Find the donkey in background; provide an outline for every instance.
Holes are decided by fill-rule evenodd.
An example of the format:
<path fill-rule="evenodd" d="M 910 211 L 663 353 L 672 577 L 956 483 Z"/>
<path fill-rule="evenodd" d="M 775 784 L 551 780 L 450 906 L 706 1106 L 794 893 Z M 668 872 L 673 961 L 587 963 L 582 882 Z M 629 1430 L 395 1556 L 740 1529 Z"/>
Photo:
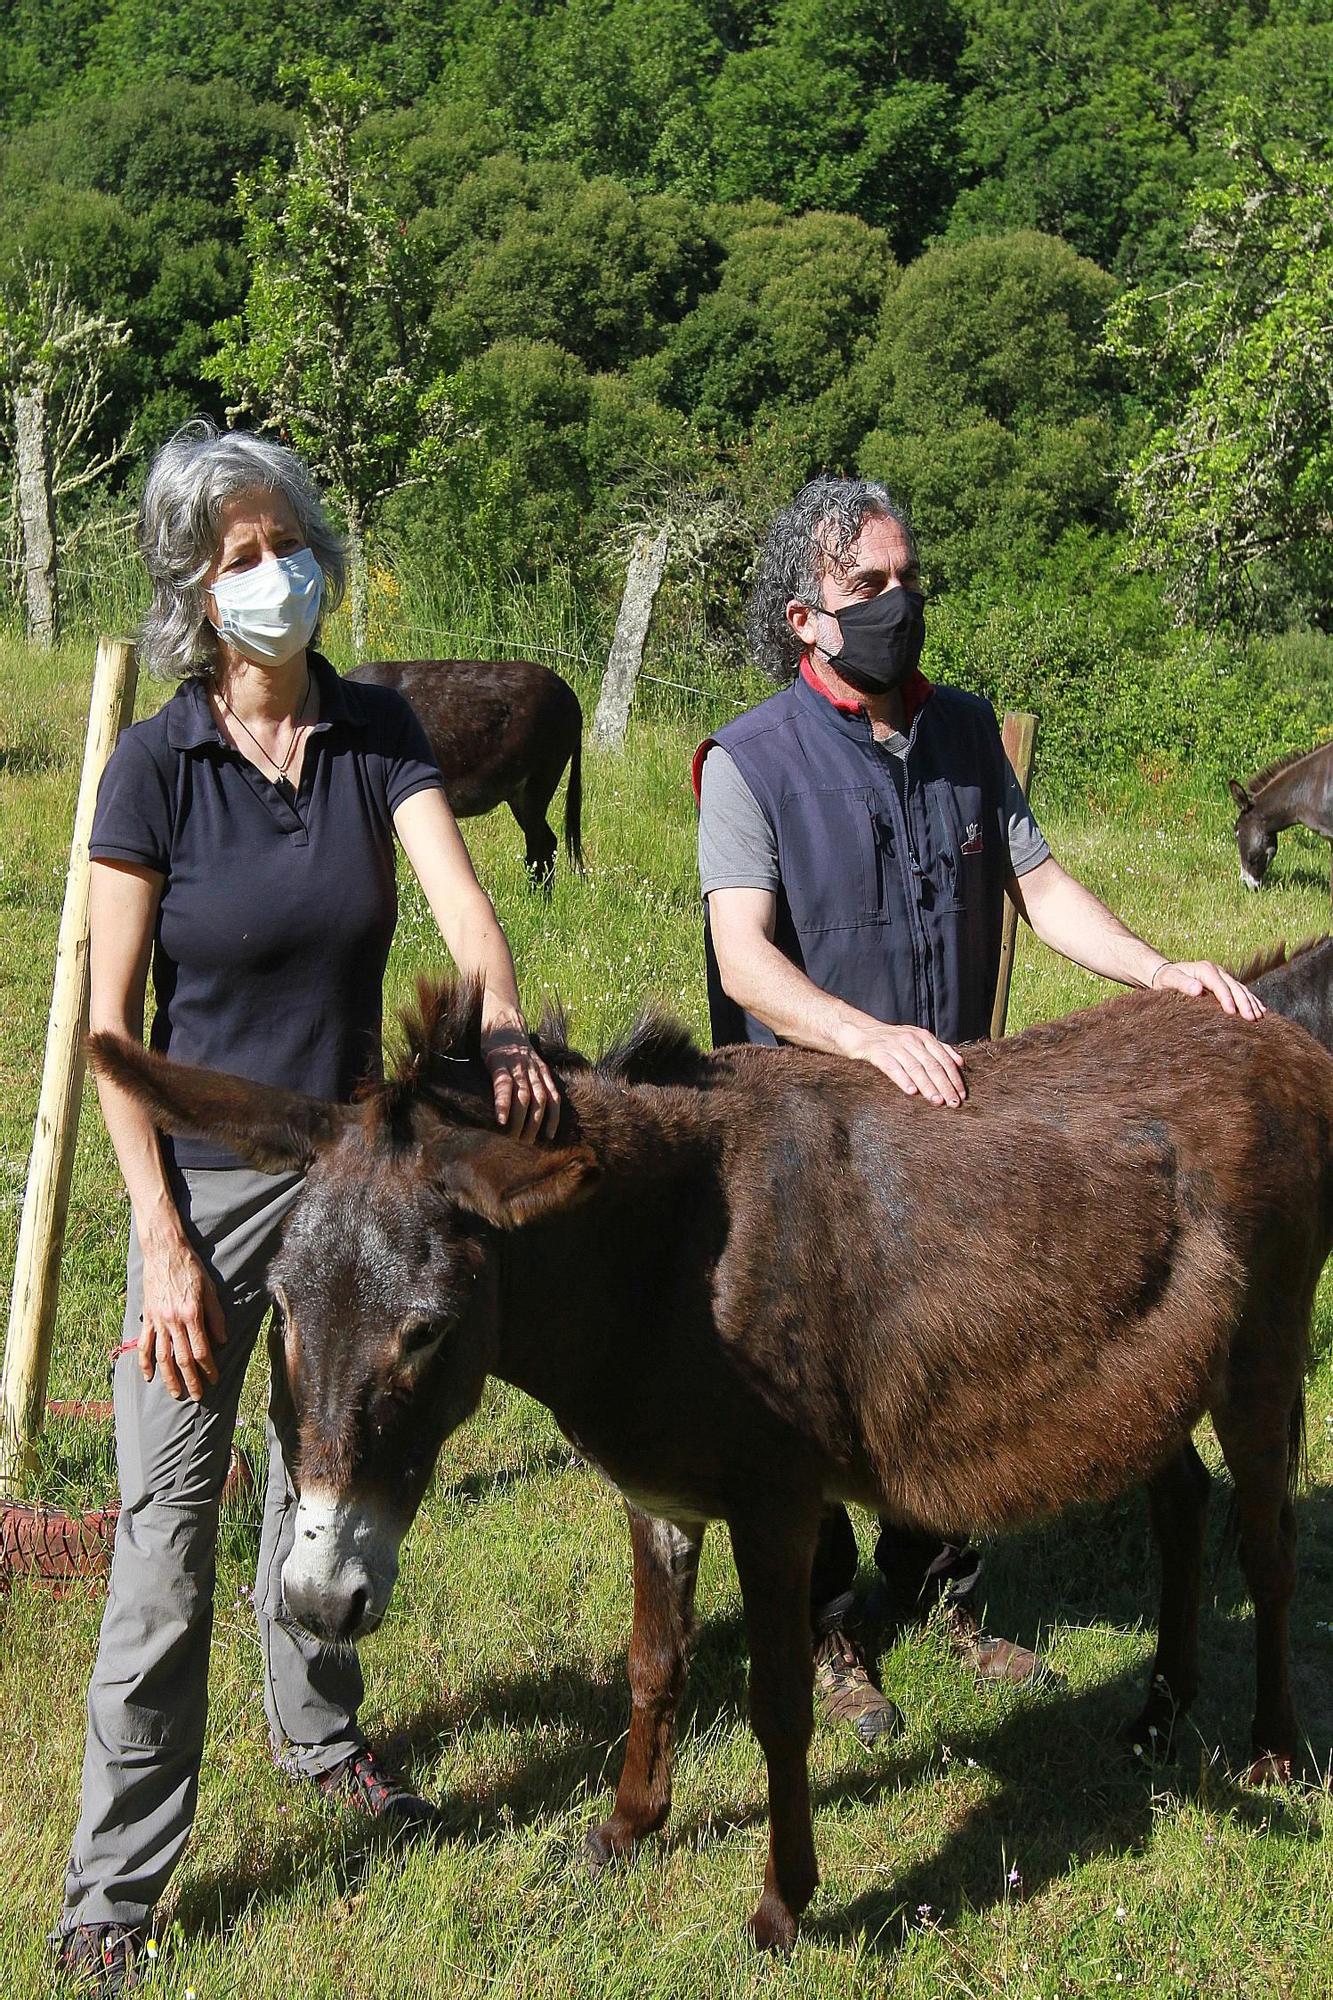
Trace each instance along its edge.
<path fill-rule="evenodd" d="M 545 817 L 562 775 L 569 768 L 564 815 L 564 842 L 570 864 L 581 874 L 581 780 L 582 710 L 576 694 L 566 681 L 544 666 L 529 661 L 417 661 L 367 662 L 349 675 L 352 680 L 396 688 L 415 710 L 424 727 L 445 782 L 446 797 L 456 818 L 481 816 L 507 803 L 525 838 L 525 864 L 531 885 L 550 894 L 558 842 Z"/>
<path fill-rule="evenodd" d="M 1299 823 L 1333 842 L 1333 741 L 1308 752 L 1296 753 L 1271 764 L 1251 777 L 1245 785 L 1229 779 L 1229 790 L 1239 810 L 1235 828 L 1243 885 L 1257 891 L 1276 851 L 1278 832 Z M 1333 847 L 1330 851 L 1330 896 L 1333 901 Z"/>
<path fill-rule="evenodd" d="M 1189 1434 L 1207 1411 L 1235 1482 L 1241 1561 L 1255 1607 L 1256 1683 L 1250 1777 L 1288 1776 L 1301 1743 L 1288 1680 L 1288 1608 L 1296 1573 L 1291 1488 L 1300 1454 L 1303 1380 L 1313 1293 L 1333 1239 L 1333 1061 L 1304 1030 L 1275 1014 L 1246 1026 L 1186 998 L 1139 993 L 968 1053 L 968 1101 L 947 1114 L 907 1097 L 866 1067 L 795 1049 L 698 1052 L 685 1032 L 651 1018 L 593 1067 L 569 1050 L 558 1018 L 542 1031 L 566 1093 L 557 1141 L 534 1149 L 494 1129 L 479 1050 L 477 994 L 423 987 L 399 1071 L 358 1106 L 337 1106 L 167 1062 L 114 1037 L 94 1037 L 92 1055 L 168 1129 L 210 1133 L 262 1166 L 310 1164 L 273 1276 L 299 1433 L 299 1517 L 283 1584 L 289 1610 L 322 1635 L 356 1641 L 385 1616 L 401 1546 L 445 1437 L 474 1410 L 489 1372 L 525 1388 L 627 1496 L 635 1560 L 631 1730 L 612 1816 L 588 1837 L 595 1860 L 625 1854 L 670 1811 L 672 1726 L 686 1671 L 699 1547 L 709 1519 L 727 1521 L 744 1601 L 751 1656 L 751 1718 L 768 1764 L 771 1847 L 751 1932 L 762 1946 L 788 1948 L 817 1879 L 806 1765 L 811 1726 L 810 1565 L 821 1507 L 833 1495 L 930 1528 L 1003 1529 L 1146 1480 L 1162 1569 L 1158 1643 L 1149 1692 L 1129 1734 L 1146 1752 L 1168 1748 L 1175 1719 L 1194 1697 L 1206 1482 Z"/>

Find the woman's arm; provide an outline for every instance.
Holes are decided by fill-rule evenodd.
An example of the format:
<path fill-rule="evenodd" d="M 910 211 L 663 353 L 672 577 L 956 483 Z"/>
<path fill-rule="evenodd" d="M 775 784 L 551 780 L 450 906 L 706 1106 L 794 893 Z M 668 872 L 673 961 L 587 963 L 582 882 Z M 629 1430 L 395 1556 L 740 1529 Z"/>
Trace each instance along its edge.
<path fill-rule="evenodd" d="M 394 826 L 456 966 L 465 977 L 480 977 L 483 987 L 482 1030 L 484 1055 L 492 1075 L 497 1122 L 521 1138 L 554 1137 L 560 1110 L 559 1089 L 550 1070 L 531 1045 L 522 1013 L 512 955 L 492 904 L 478 882 L 456 821 L 441 789 L 413 793 L 394 813 Z"/>
<path fill-rule="evenodd" d="M 143 1259 L 143 1329 L 139 1343 L 139 1363 L 147 1381 L 159 1367 L 169 1393 L 201 1400 L 205 1383 L 219 1379 L 212 1345 L 226 1343 L 225 1323 L 215 1290 L 189 1242 L 167 1180 L 157 1133 L 145 1111 L 120 1087 L 99 1075 L 96 1082 L 106 1125 L 128 1191 Z M 110 1031 L 135 1040 L 142 1039 L 147 975 L 163 878 L 155 869 L 94 859 L 90 871 L 90 1026 L 93 1032 Z"/>

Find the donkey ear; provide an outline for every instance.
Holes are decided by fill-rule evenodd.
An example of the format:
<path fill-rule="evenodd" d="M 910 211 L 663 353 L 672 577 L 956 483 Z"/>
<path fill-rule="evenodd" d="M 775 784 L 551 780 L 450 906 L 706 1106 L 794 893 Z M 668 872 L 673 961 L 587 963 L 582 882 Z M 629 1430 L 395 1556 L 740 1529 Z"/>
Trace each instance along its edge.
<path fill-rule="evenodd" d="M 529 1144 L 499 1133 L 470 1131 L 453 1134 L 440 1159 L 439 1183 L 447 1196 L 495 1227 L 506 1229 L 519 1227 L 544 1215 L 574 1205 L 589 1192 L 602 1170 L 594 1153 L 586 1145 L 554 1146 L 545 1143 Z"/>
<path fill-rule="evenodd" d="M 1243 785 L 1233 779 L 1228 779 L 1229 790 L 1234 801 L 1242 811 L 1250 810 L 1253 804 L 1253 800 Z"/>
<path fill-rule="evenodd" d="M 211 1139 L 226 1145 L 264 1171 L 278 1171 L 307 1165 L 319 1147 L 331 1142 L 348 1116 L 347 1108 L 268 1085 L 172 1062 L 119 1035 L 99 1033 L 88 1036 L 88 1054 L 95 1072 L 127 1091 L 147 1112 L 159 1130 Z"/>

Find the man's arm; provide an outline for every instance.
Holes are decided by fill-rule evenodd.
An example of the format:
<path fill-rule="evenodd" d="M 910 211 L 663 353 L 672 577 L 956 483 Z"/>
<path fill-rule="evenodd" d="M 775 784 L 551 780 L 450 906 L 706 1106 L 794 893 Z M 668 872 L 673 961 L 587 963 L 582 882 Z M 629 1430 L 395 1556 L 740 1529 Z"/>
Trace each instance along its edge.
<path fill-rule="evenodd" d="M 960 1054 L 922 1028 L 884 1024 L 821 990 L 774 945 L 777 899 L 772 890 L 731 886 L 712 890 L 708 896 L 711 934 L 722 985 L 729 996 L 786 1042 L 870 1062 L 907 1095 L 920 1094 L 933 1104 L 956 1106 L 966 1095 Z"/>
<path fill-rule="evenodd" d="M 1170 961 L 1130 930 L 1105 905 L 1050 857 L 1010 883 L 1010 892 L 1036 935 L 1046 944 L 1089 971 L 1124 984 L 1175 990 L 1195 996 L 1210 992 L 1224 1011 L 1254 1021 L 1265 1012 L 1262 1002 L 1230 974 L 1209 961 Z"/>

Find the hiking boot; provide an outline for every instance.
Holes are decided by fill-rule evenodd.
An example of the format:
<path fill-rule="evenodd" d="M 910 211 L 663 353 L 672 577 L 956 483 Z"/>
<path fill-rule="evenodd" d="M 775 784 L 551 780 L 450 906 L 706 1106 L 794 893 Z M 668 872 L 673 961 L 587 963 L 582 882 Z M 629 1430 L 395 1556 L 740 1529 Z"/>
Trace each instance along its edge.
<path fill-rule="evenodd" d="M 814 1652 L 815 1684 L 827 1714 L 834 1720 L 848 1725 L 866 1747 L 900 1732 L 904 1725 L 900 1710 L 873 1683 L 862 1650 L 844 1629 L 837 1628 L 817 1639 Z"/>
<path fill-rule="evenodd" d="M 1051 1684 L 1057 1677 L 1034 1651 L 985 1631 L 972 1611 L 960 1603 L 944 1603 L 938 1611 L 938 1625 L 951 1651 L 971 1666 L 978 1682 L 985 1684 L 1004 1682 L 1039 1684 Z"/>
<path fill-rule="evenodd" d="M 139 1985 L 135 1964 L 141 1940 L 139 1934 L 115 1923 L 81 1925 L 63 1935 L 59 1941 L 56 1965 L 58 1975 L 70 1982 L 73 1991 L 89 2000 L 111 2000 Z"/>
<path fill-rule="evenodd" d="M 379 1831 L 397 1841 L 439 1838 L 444 1830 L 444 1815 L 436 1805 L 409 1790 L 399 1776 L 384 1767 L 369 1748 L 364 1746 L 342 1762 L 313 1781 L 324 1797 L 376 1822 Z"/>

